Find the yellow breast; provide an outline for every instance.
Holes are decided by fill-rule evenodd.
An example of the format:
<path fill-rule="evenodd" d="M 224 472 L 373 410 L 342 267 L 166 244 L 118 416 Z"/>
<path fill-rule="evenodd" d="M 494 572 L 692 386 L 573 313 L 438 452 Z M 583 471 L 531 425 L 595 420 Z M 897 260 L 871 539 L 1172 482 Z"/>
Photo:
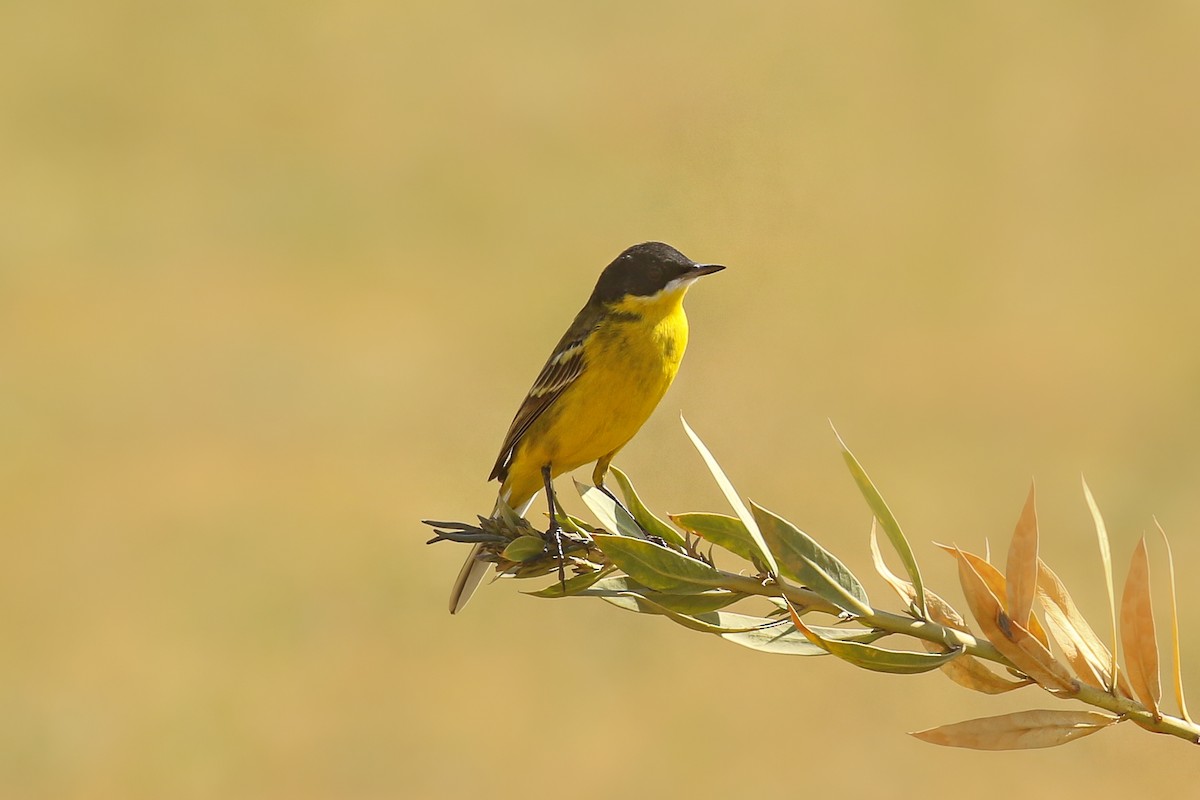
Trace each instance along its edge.
<path fill-rule="evenodd" d="M 650 298 L 629 297 L 614 305 L 584 344 L 585 368 L 581 375 L 531 427 L 514 454 L 509 477 L 531 476 L 512 487 L 512 504 L 517 504 L 540 489 L 540 469 L 550 463 L 554 477 L 616 453 L 638 432 L 660 401 L 676 375 L 688 342 L 688 323 L 681 303 L 687 287 Z"/>

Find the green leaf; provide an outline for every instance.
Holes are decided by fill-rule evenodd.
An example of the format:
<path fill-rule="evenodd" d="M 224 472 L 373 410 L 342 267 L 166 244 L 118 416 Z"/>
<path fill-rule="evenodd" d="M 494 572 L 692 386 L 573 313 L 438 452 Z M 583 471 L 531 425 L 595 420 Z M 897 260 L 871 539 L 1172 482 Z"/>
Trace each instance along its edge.
<path fill-rule="evenodd" d="M 850 627 L 806 626 L 809 631 L 816 632 L 823 640 L 830 641 L 872 642 L 890 634 L 886 631 L 881 630 Z"/>
<path fill-rule="evenodd" d="M 669 515 L 670 519 L 689 532 L 711 543 L 745 559 L 752 562 L 759 558 L 759 549 L 745 525 L 737 518 L 722 514 L 698 512 Z"/>
<path fill-rule="evenodd" d="M 677 612 L 694 616 L 698 616 L 722 609 L 746 597 L 743 593 L 724 590 L 718 590 L 692 594 L 676 594 L 657 592 L 650 594 L 643 594 L 662 606 Z"/>
<path fill-rule="evenodd" d="M 862 642 L 830 639 L 821 636 L 815 629 L 805 626 L 794 608 L 789 603 L 789 611 L 794 625 L 809 641 L 841 659 L 865 669 L 895 674 L 917 674 L 939 668 L 966 652 L 962 646 L 945 653 L 935 653 L 891 650 Z"/>
<path fill-rule="evenodd" d="M 945 653 L 933 653 L 910 651 L 897 651 L 862 643 L 826 641 L 830 653 L 850 663 L 869 670 L 897 674 L 916 674 L 930 671 L 939 668 L 964 653 L 965 649 L 960 647 Z"/>
<path fill-rule="evenodd" d="M 614 571 L 613 567 L 610 566 L 574 576 L 563 583 L 556 582 L 538 591 L 524 593 L 534 597 L 549 598 L 556 598 L 577 595 L 591 587 L 604 577 Z"/>
<path fill-rule="evenodd" d="M 681 421 L 687 434 L 702 457 L 715 480 L 738 517 L 746 527 L 759 552 L 757 562 L 765 565 L 773 576 L 779 574 L 775 560 L 760 532 L 754 518 L 711 453 L 681 415 Z"/>
<path fill-rule="evenodd" d="M 662 539 L 681 548 L 685 546 L 685 542 L 682 536 L 671 526 L 657 517 L 644 505 L 627 476 L 622 471 L 615 467 L 609 468 L 617 480 L 629 511 L 645 532 Z"/>
<path fill-rule="evenodd" d="M 544 554 L 546 543 L 541 537 L 522 535 L 512 540 L 505 548 L 502 554 L 504 558 L 514 562 L 524 562 L 532 560 Z"/>
<path fill-rule="evenodd" d="M 746 597 L 744 593 L 720 589 L 689 594 L 680 594 L 657 592 L 624 575 L 606 577 L 584 591 L 580 592 L 580 596 L 613 597 L 632 592 L 652 599 L 657 603 L 672 610 L 689 615 L 696 615 L 718 610 L 726 607 Z"/>
<path fill-rule="evenodd" d="M 502 500 L 498 500 L 495 513 L 509 526 L 518 526 L 524 519 L 519 515 L 509 506 Z"/>
<path fill-rule="evenodd" d="M 864 587 L 844 564 L 810 537 L 786 520 L 751 501 L 751 507 L 763 537 L 776 557 L 782 575 L 803 584 L 829 602 L 857 616 L 869 616 L 872 612 Z"/>
<path fill-rule="evenodd" d="M 789 622 L 784 622 L 775 627 L 735 634 L 723 634 L 722 638 L 745 647 L 762 652 L 787 655 L 812 656 L 826 655 L 827 651 L 821 647 L 812 643 Z M 881 631 L 865 630 L 854 628 L 814 628 L 809 630 L 818 630 L 825 634 L 825 638 L 867 642 L 876 640 L 886 634 Z"/>
<path fill-rule="evenodd" d="M 743 633 L 721 635 L 723 639 L 756 651 L 776 654 L 806 656 L 821 656 L 828 655 L 827 651 L 812 643 L 790 624 L 772 627 Z"/>
<path fill-rule="evenodd" d="M 857 485 L 892 544 L 903 564 L 916 593 L 916 605 L 922 619 L 927 616 L 924 588 L 918 565 L 912 550 L 896 518 L 860 463 L 834 429 L 835 434 L 842 449 L 844 458 Z"/>
<path fill-rule="evenodd" d="M 652 589 L 665 592 L 692 593 L 723 586 L 724 578 L 719 571 L 705 563 L 681 554 L 644 539 L 635 539 L 625 536 L 596 533 L 593 538 L 604 554 L 622 570 L 635 580 Z"/>
<path fill-rule="evenodd" d="M 575 485 L 582 499 L 605 529 L 613 534 L 645 540 L 645 535 L 630 514 L 610 497 L 597 487 L 586 485 L 576 480 Z"/>
<path fill-rule="evenodd" d="M 708 625 L 711 632 L 719 634 L 727 634 L 746 633 L 777 626 L 781 624 L 779 620 L 731 612 L 716 611 L 692 615 L 688 618 L 703 624 Z"/>
<path fill-rule="evenodd" d="M 772 627 L 780 624 L 778 620 L 774 620 L 728 612 L 710 612 L 702 615 L 692 616 L 676 612 L 643 595 L 631 593 L 626 593 L 617 596 L 604 598 L 607 602 L 627 610 L 664 616 L 681 625 L 695 631 L 714 634 L 733 634 L 755 631 L 765 626 Z"/>
<path fill-rule="evenodd" d="M 591 532 L 591 526 L 586 525 L 582 520 L 560 511 L 556 516 L 557 521 L 562 529 L 565 531 L 586 536 Z"/>
<path fill-rule="evenodd" d="M 639 593 L 650 590 L 627 575 L 622 574 L 610 575 L 606 576 L 596 583 L 585 592 L 585 596 L 609 596 L 631 591 Z"/>

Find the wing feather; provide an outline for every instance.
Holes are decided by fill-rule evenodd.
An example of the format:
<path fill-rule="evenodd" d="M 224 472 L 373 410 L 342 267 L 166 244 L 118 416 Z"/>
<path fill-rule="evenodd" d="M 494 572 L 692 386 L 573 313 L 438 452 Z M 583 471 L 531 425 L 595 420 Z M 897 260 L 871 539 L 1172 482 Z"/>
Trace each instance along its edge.
<path fill-rule="evenodd" d="M 582 373 L 585 366 L 584 341 L 590 330 L 583 335 L 571 336 L 576 331 L 571 331 L 560 343 L 542 369 L 514 417 L 489 478 L 504 480 L 515 448 L 533 424 Z"/>

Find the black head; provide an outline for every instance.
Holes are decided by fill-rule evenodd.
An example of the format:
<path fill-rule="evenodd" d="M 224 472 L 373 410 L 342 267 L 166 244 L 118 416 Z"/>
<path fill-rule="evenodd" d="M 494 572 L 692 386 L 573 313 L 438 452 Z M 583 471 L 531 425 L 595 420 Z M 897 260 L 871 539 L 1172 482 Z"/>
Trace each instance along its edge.
<path fill-rule="evenodd" d="M 629 247 L 604 269 L 592 294 L 591 302 L 613 303 L 628 295 L 647 297 L 655 295 L 674 281 L 687 282 L 725 268 L 721 265 L 709 264 L 697 264 L 669 245 L 659 242 L 647 242 Z"/>

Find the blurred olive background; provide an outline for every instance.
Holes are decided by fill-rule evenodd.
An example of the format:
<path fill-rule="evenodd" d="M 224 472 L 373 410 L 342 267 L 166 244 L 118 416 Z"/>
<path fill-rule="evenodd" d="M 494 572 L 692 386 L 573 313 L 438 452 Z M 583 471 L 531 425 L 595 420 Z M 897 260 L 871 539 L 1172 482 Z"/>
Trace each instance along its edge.
<path fill-rule="evenodd" d="M 724 510 L 723 502 L 677 422 L 681 408 L 745 494 L 796 521 L 845 558 L 884 603 L 866 551 L 870 516 L 844 469 L 826 419 L 832 418 L 905 522 L 933 587 L 960 599 L 951 563 L 930 540 L 1005 548 L 1031 476 L 1037 477 L 1044 552 L 1101 630 L 1107 625 L 1103 581 L 1078 476 L 1085 473 L 1109 521 L 1119 577 L 1154 514 L 1174 536 L 1190 682 L 1200 688 L 1200 598 L 1190 577 L 1200 566 L 1200 353 L 1195 342 L 1200 253 L 1200 10 L 1188 4 L 843 4 L 250 2 L 49 4 L 15 0 L 0 10 L 0 628 L 0 796 L 7 798 L 307 798 L 805 795 L 886 790 L 899 797 L 966 786 L 975 798 L 1071 792 L 1099 798 L 1164 792 L 1194 773 L 1186 745 L 1122 726 L 1061 750 L 989 755 L 922 745 L 904 731 L 1057 702 L 1031 689 L 999 699 L 970 694 L 936 674 L 907 678 L 866 674 L 833 662 L 767 656 L 595 602 L 528 599 L 511 582 L 486 586 L 460 618 L 445 613 L 446 594 L 466 548 L 426 545 L 422 517 L 465 519 L 491 508 L 495 488 L 483 482 L 516 405 L 603 266 L 626 245 L 654 237 L 731 268 L 691 292 L 692 347 L 677 385 L 619 462 L 659 511 Z M 1150 540 L 1162 586 L 1162 546 Z"/>

